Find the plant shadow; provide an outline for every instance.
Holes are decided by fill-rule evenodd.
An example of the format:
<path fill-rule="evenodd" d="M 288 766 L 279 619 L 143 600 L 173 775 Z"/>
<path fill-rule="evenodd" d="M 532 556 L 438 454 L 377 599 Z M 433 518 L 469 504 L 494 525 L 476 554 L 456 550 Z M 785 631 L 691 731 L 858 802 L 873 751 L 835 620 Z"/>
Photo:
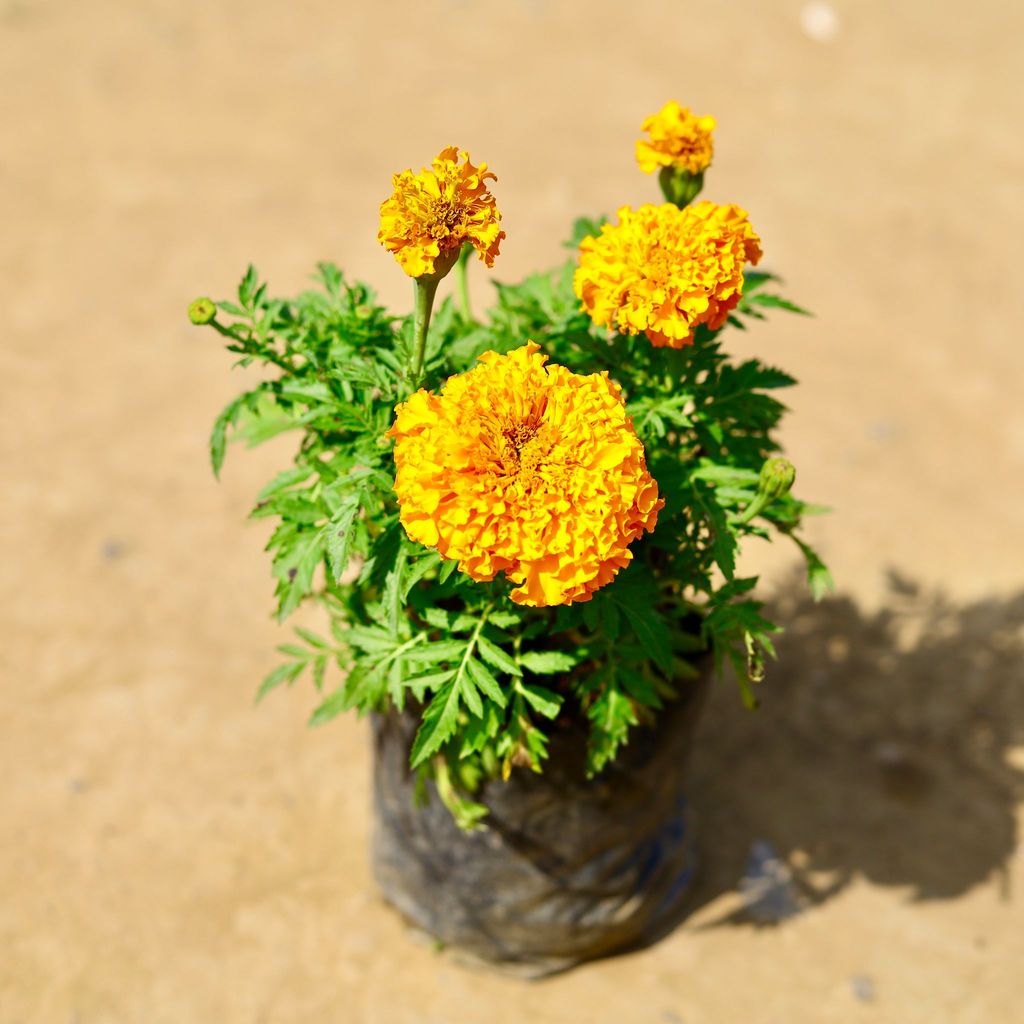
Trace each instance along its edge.
<path fill-rule="evenodd" d="M 907 889 L 911 900 L 952 899 L 994 876 L 1009 899 L 1008 859 L 1016 849 L 1015 809 L 1024 791 L 1024 594 L 957 605 L 891 573 L 885 607 L 870 614 L 843 595 L 814 604 L 795 580 L 770 602 L 772 617 L 786 625 L 778 658 L 761 690 L 762 708 L 745 713 L 727 679 L 715 687 L 698 734 L 691 772 L 693 805 L 702 864 L 689 912 L 731 893 L 737 906 L 702 918 L 698 928 L 735 924 L 772 925 L 807 906 L 829 899 L 856 878 Z"/>

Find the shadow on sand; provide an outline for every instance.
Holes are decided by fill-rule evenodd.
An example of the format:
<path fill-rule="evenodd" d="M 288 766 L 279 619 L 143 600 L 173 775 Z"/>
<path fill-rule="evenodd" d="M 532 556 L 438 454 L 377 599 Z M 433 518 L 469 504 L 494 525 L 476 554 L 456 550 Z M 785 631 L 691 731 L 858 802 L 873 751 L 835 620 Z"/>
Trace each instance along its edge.
<path fill-rule="evenodd" d="M 774 618 L 788 627 L 761 693 L 763 707 L 756 713 L 745 712 L 728 680 L 715 685 L 697 740 L 690 778 L 703 864 L 689 913 L 726 893 L 735 893 L 749 867 L 751 850 L 770 850 L 782 867 L 794 909 L 830 898 L 859 876 L 877 885 L 904 887 L 913 900 L 953 899 L 993 876 L 1007 893 L 1007 861 L 1017 848 L 1014 808 L 1024 794 L 1024 595 L 957 606 L 892 574 L 884 609 L 866 614 L 849 598 L 835 597 L 817 605 L 798 596 L 803 586 L 788 586 L 770 603 Z M 752 914 L 748 905 L 701 924 L 702 929 L 728 923 L 773 923 L 773 914 Z"/>

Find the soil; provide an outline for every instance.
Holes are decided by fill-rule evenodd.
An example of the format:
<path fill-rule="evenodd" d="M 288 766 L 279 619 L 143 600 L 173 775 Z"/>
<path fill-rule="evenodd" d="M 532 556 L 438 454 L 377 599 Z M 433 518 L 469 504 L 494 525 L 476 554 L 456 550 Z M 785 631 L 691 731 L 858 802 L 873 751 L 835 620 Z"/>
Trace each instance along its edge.
<path fill-rule="evenodd" d="M 3 605 L 0 708 L 0 1023 L 503 1022 L 1011 1024 L 1024 1019 L 1021 807 L 1024 796 L 1024 417 L 1018 256 L 1024 147 L 1019 49 L 1024 7 L 996 0 L 745 4 L 426 0 L 414 5 L 167 0 L 0 0 L 0 265 L 7 325 L 0 351 Z M 257 452 L 232 451 L 220 484 L 210 476 L 205 447 L 209 423 L 243 382 L 211 332 L 190 327 L 184 309 L 195 294 L 227 295 L 251 259 L 282 293 L 302 286 L 317 259 L 330 258 L 373 284 L 396 310 L 408 308 L 409 284 L 375 240 L 377 208 L 392 174 L 455 142 L 492 165 L 508 237 L 493 276 L 508 280 L 560 259 L 571 218 L 658 196 L 631 158 L 639 120 L 673 96 L 720 121 L 706 197 L 745 205 L 765 243 L 766 263 L 816 318 L 777 315 L 729 344 L 783 366 L 801 380 L 783 436 L 804 493 L 834 508 L 807 532 L 835 570 L 836 596 L 815 607 L 805 599 L 792 550 L 759 548 L 746 559 L 788 630 L 753 715 L 727 681 L 715 688 L 694 761 L 693 793 L 704 862 L 691 916 L 659 944 L 536 984 L 471 970 L 417 938 L 377 897 L 369 875 L 369 729 L 357 719 L 306 729 L 315 694 L 305 684 L 253 708 L 253 691 L 289 632 L 273 624 L 264 529 L 244 521 L 254 493 L 289 457 L 287 438 Z M 777 882 L 768 902 L 750 899 L 768 863 Z M 490 291 L 482 268 L 472 282 L 478 304 Z"/>

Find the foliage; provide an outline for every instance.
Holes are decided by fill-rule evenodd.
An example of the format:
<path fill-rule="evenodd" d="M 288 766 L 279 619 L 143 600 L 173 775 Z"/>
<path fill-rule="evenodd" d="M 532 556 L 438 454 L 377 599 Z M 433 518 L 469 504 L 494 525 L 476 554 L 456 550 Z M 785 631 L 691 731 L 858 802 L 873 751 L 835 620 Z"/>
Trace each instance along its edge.
<path fill-rule="evenodd" d="M 738 362 L 727 354 L 721 332 L 698 328 L 695 344 L 679 349 L 652 347 L 645 337 L 610 336 L 581 312 L 572 287 L 573 259 L 564 266 L 501 285 L 484 323 L 473 322 L 448 299 L 433 314 L 424 367 L 425 385 L 433 388 L 489 350 L 506 352 L 533 338 L 551 358 L 578 373 L 607 371 L 621 387 L 665 503 L 655 533 L 633 545 L 634 562 L 590 601 L 552 609 L 517 606 L 508 599 L 508 582 L 475 583 L 438 555 L 408 540 L 398 519 L 390 429 L 395 407 L 418 382 L 408 378 L 414 322 L 389 315 L 366 285 L 350 282 L 331 264 L 320 264 L 315 287 L 291 299 L 273 298 L 250 266 L 232 302 L 220 302 L 212 323 L 242 365 L 257 364 L 269 372 L 218 416 L 209 445 L 214 472 L 219 474 L 229 439 L 256 445 L 286 431 L 296 434 L 295 459 L 259 492 L 251 516 L 275 523 L 269 541 L 278 618 L 284 620 L 304 601 L 320 604 L 328 627 L 322 635 L 301 627 L 259 689 L 260 696 L 307 675 L 321 696 L 311 721 L 321 725 L 345 710 L 421 709 L 422 721 L 410 756 L 413 769 L 436 780 L 439 793 L 463 826 L 473 827 L 485 812 L 471 797 L 482 779 L 507 775 L 516 765 L 541 770 L 554 721 L 585 720 L 590 729 L 589 770 L 596 774 L 613 758 L 636 725 L 655 720 L 659 708 L 694 676 L 705 651 L 734 666 L 744 700 L 751 706 L 778 628 L 764 617 L 752 592 L 757 578 L 737 575 L 737 555 L 746 537 L 791 537 L 805 557 L 814 593 L 828 586 L 827 569 L 796 532 L 809 507 L 789 493 L 772 499 L 753 518 L 742 515 L 758 495 L 760 467 L 779 450 L 773 433 L 786 408 L 775 395 L 795 382 L 786 373 L 754 359 Z M 748 272 L 744 296 L 729 322 L 738 327 L 774 308 L 804 312 L 772 291 L 773 277 Z M 594 222 L 579 222 L 577 233 L 594 230 Z"/>

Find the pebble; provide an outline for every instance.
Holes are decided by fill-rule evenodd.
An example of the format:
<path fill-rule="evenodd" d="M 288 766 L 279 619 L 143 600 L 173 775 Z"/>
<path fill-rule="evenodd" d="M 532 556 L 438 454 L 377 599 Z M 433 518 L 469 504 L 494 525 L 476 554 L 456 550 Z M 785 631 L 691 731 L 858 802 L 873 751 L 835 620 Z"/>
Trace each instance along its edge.
<path fill-rule="evenodd" d="M 850 978 L 850 984 L 855 998 L 861 1002 L 874 1002 L 876 997 L 875 987 L 873 979 L 867 975 L 856 975 Z"/>

